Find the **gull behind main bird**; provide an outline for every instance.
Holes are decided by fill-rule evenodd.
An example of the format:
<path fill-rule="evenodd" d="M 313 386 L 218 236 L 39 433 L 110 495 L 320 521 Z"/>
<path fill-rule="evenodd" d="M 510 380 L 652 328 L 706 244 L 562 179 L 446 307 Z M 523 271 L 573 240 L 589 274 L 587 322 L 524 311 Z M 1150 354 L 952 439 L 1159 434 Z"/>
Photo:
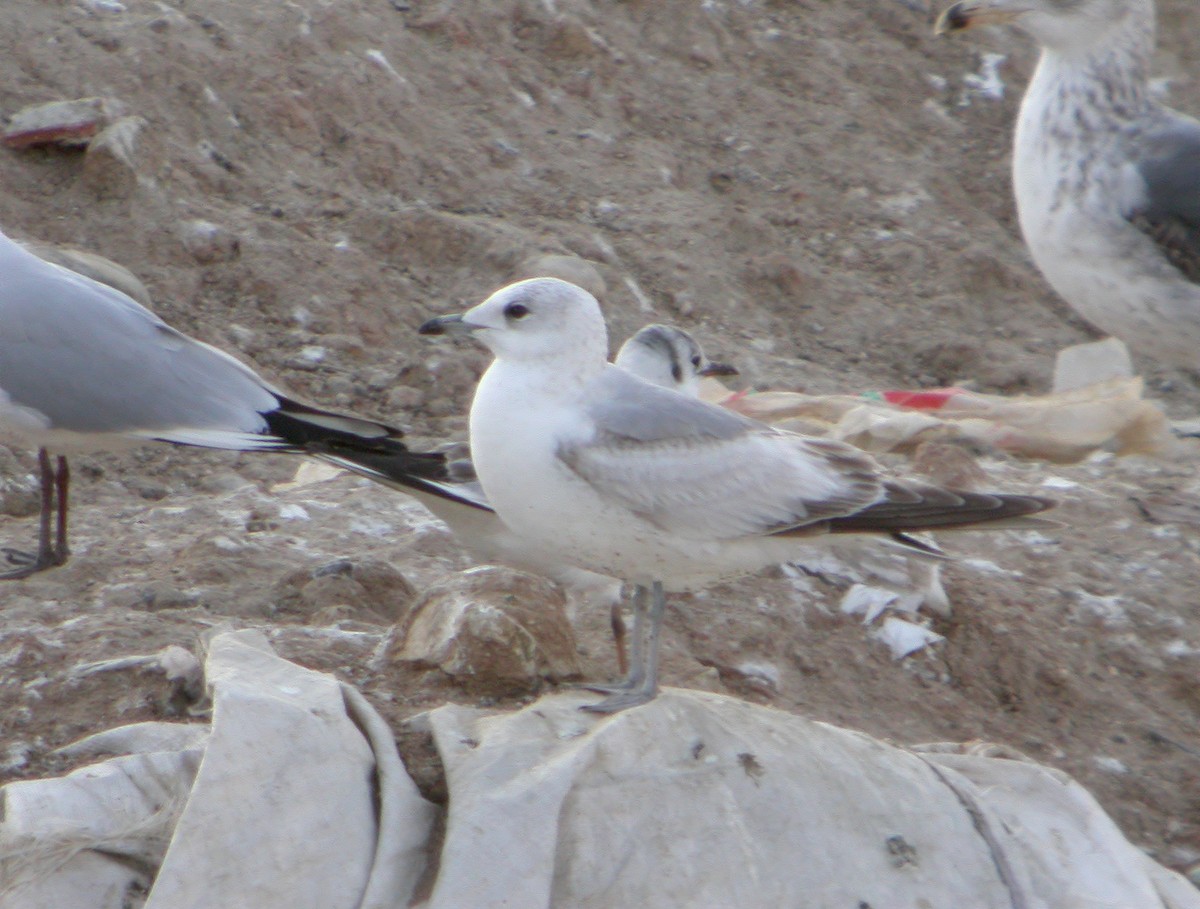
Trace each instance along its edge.
<path fill-rule="evenodd" d="M 463 315 L 441 317 L 423 326 L 424 333 L 469 332 L 492 351 L 496 358 L 479 382 L 470 412 L 470 440 L 476 473 L 492 505 L 508 527 L 531 547 L 588 570 L 621 578 L 637 585 L 633 663 L 629 676 L 592 710 L 608 713 L 649 701 L 657 691 L 658 649 L 666 590 L 692 590 L 793 558 L 804 541 L 830 533 L 880 533 L 918 553 L 929 549 L 904 534 L 909 531 L 953 529 L 986 522 L 993 526 L 1029 526 L 1052 502 L 1033 496 L 960 493 L 914 481 L 892 480 L 869 455 L 847 444 L 784 432 L 707 403 L 648 383 L 606 362 L 607 332 L 598 303 L 587 291 L 557 279 L 537 278 L 506 286 Z M 638 618 L 648 613 L 648 641 L 641 645 Z"/>
<path fill-rule="evenodd" d="M 427 490 L 438 489 L 434 475 L 441 467 L 440 457 L 409 452 L 399 440 L 400 432 L 382 423 L 322 410 L 294 401 L 228 354 L 180 333 L 119 290 L 39 258 L 0 233 L 0 432 L 38 447 L 41 489 L 39 542 L 36 554 L 3 549 L 14 568 L 0 574 L 0 579 L 17 579 L 66 563 L 69 553 L 67 524 L 69 476 L 66 454 L 126 447 L 152 441 L 230 450 L 331 454 L 360 452 L 386 454 L 405 466 L 409 483 Z"/>
<path fill-rule="evenodd" d="M 1051 285 L 1075 311 L 1097 327 L 1125 341 L 1136 352 L 1194 371 L 1200 364 L 1200 132 L 1200 121 L 1164 107 L 1153 96 L 1148 77 L 1156 33 L 1153 0 L 961 0 L 944 11 L 935 27 L 938 33 L 956 32 L 987 24 L 1012 23 L 1040 43 L 1042 54 L 1022 101 L 1013 144 L 1013 186 L 1022 234 L 1036 264 Z"/>

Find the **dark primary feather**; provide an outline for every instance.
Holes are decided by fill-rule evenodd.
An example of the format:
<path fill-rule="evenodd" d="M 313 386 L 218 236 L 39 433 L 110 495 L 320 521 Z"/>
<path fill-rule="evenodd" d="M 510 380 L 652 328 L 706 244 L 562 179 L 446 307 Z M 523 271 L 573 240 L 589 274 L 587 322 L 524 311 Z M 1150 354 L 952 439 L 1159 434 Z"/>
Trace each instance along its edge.
<path fill-rule="evenodd" d="M 315 446 L 324 446 L 331 450 L 345 449 L 383 454 L 408 452 L 407 447 L 400 440 L 403 434 L 400 430 L 378 422 L 357 417 L 329 412 L 291 399 L 277 393 L 278 408 L 262 414 L 269 432 L 290 443 L 296 451 L 304 452 Z"/>
<path fill-rule="evenodd" d="M 827 522 L 829 533 L 879 532 L 893 534 L 915 531 L 947 530 L 981 524 L 995 524 L 1015 522 L 1054 507 L 1055 501 L 1046 498 L 1026 495 L 959 492 L 924 484 L 888 482 L 885 486 L 887 496 L 881 501 L 850 515 L 834 518 Z"/>
<path fill-rule="evenodd" d="M 1154 241 L 1169 261 L 1192 282 L 1200 284 L 1200 123 L 1181 118 L 1141 138 L 1140 147 L 1141 154 L 1136 166 L 1146 185 L 1145 202 L 1128 215 L 1130 222 Z"/>
<path fill-rule="evenodd" d="M 456 462 L 450 462 L 444 452 L 414 452 L 406 450 L 374 451 L 363 448 L 315 445 L 306 449 L 308 453 L 379 483 L 400 491 L 418 491 L 484 511 L 492 511 L 478 483 L 465 480 L 455 471 Z"/>

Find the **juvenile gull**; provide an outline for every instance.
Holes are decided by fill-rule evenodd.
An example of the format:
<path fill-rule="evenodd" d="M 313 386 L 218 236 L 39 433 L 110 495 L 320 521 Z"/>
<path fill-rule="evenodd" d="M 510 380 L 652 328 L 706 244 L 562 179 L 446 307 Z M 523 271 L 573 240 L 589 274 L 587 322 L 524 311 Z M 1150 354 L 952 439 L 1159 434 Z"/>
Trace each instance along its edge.
<path fill-rule="evenodd" d="M 470 442 L 478 478 L 501 519 L 528 547 L 588 570 L 624 579 L 636 585 L 634 657 L 629 677 L 592 710 L 609 713 L 650 700 L 657 691 L 658 648 L 666 591 L 692 590 L 794 558 L 805 540 L 829 533 L 882 533 L 919 553 L 930 551 L 904 531 L 948 529 L 984 522 L 999 526 L 1028 525 L 1031 515 L 1050 507 L 1050 501 L 1032 496 L 957 493 L 919 482 L 890 479 L 869 455 L 847 444 L 788 433 L 640 379 L 606 361 L 606 327 L 596 300 L 584 290 L 554 278 L 536 278 L 507 286 L 464 314 L 434 319 L 421 328 L 426 333 L 459 332 L 472 334 L 496 356 L 477 387 L 470 415 Z M 649 628 L 644 646 L 638 629 L 647 616 Z"/>
<path fill-rule="evenodd" d="M 443 448 L 445 464 L 439 488 L 427 489 L 414 485 L 406 456 L 383 453 L 349 452 L 327 458 L 354 472 L 414 496 L 449 527 L 459 541 L 480 562 L 503 564 L 551 578 L 588 603 L 608 603 L 621 674 L 628 670 L 625 649 L 626 628 L 621 614 L 620 581 L 566 563 L 545 551 L 528 546 L 522 538 L 510 531 L 493 511 L 477 479 L 467 446 L 459 444 Z M 672 326 L 653 323 L 641 329 L 623 344 L 614 361 L 616 365 L 649 382 L 692 396 L 698 395 L 700 381 L 703 377 L 736 375 L 738 370 L 727 364 L 710 361 L 692 334 Z"/>
<path fill-rule="evenodd" d="M 1138 353 L 1194 370 L 1200 362 L 1200 123 L 1161 105 L 1152 98 L 1148 83 L 1148 66 L 1154 47 L 1155 17 L 1152 0 L 962 0 L 946 9 L 937 21 L 937 33 L 956 32 L 987 23 L 1012 23 L 1038 41 L 1043 51 L 1020 107 L 1013 150 L 1013 183 L 1021 230 L 1035 262 L 1053 288 L 1087 321 L 1128 343 Z"/>
<path fill-rule="evenodd" d="M 69 483 L 68 453 L 121 448 L 152 441 L 231 450 L 293 452 L 317 454 L 385 453 L 405 465 L 410 484 L 437 489 L 436 479 L 422 479 L 441 465 L 434 456 L 408 452 L 395 429 L 381 423 L 326 411 L 292 400 L 228 354 L 178 332 L 119 290 L 41 259 L 0 233 L 0 433 L 38 448 L 41 491 L 39 540 L 36 554 L 1 549 L 15 567 L 0 574 L 0 579 L 18 579 L 65 563 L 69 555 L 67 520 Z"/>

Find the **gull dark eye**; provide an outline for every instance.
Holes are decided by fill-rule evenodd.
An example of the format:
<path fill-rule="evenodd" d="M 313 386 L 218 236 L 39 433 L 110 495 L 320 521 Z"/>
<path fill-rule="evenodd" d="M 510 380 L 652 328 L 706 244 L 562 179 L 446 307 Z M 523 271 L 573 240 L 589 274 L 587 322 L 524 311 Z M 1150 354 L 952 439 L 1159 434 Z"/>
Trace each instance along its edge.
<path fill-rule="evenodd" d="M 510 319 L 517 320 L 521 319 L 529 315 L 530 311 L 524 304 L 518 303 L 510 303 L 505 307 L 504 312 L 505 316 Z"/>
<path fill-rule="evenodd" d="M 701 364 L 701 357 L 698 355 L 693 355 L 691 359 L 691 363 L 694 369 L 699 369 Z"/>

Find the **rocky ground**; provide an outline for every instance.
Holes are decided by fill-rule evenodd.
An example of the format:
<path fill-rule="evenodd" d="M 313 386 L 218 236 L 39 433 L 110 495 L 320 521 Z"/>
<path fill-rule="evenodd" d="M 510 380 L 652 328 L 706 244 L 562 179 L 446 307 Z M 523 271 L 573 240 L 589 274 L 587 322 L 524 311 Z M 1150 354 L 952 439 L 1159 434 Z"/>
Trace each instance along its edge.
<path fill-rule="evenodd" d="M 0 227 L 13 236 L 84 247 L 132 269 L 169 323 L 240 356 L 302 398 L 404 424 L 417 446 L 463 435 L 463 415 L 485 355 L 416 337 L 416 325 L 563 258 L 599 290 L 615 338 L 655 320 L 691 328 L 715 357 L 738 364 L 745 387 L 844 392 L 962 383 L 1002 395 L 1046 390 L 1057 349 L 1095 337 L 1041 281 L 1017 235 L 1007 176 L 1010 124 L 1034 52 L 1020 36 L 999 31 L 937 41 L 920 3 L 698 2 L 300 0 L 286 4 L 9 0 L 0 46 L 1 114 L 46 101 L 102 96 L 119 132 L 91 150 L 0 149 Z M 978 453 L 990 487 L 1059 496 L 1060 530 L 959 536 L 944 543 L 960 559 L 945 570 L 953 614 L 928 620 L 945 641 L 897 661 L 860 620 L 838 612 L 851 581 L 844 565 L 772 572 L 680 601 L 668 613 L 664 681 L 721 690 L 902 742 L 988 739 L 1070 772 L 1094 792 L 1132 840 L 1177 869 L 1200 863 L 1200 625 L 1193 588 L 1200 571 L 1197 446 L 1187 441 L 1158 458 L 1096 457 L 1072 467 Z M 506 706 L 537 695 L 538 682 L 465 678 L 401 658 L 413 604 L 479 580 L 454 574 L 471 564 L 443 527 L 402 496 L 344 475 L 301 474 L 295 459 L 154 448 L 76 458 L 74 559 L 65 567 L 0 590 L 0 779 L 63 771 L 51 750 L 93 730 L 178 712 L 161 674 L 129 669 L 79 677 L 78 664 L 198 643 L 214 626 L 263 626 L 284 655 L 358 684 L 393 723 L 446 699 Z M 1199 113 L 1200 35 L 1188 0 L 1163 2 L 1161 72 L 1175 105 Z M 577 609 L 574 648 L 550 674 L 602 677 L 614 668 L 604 610 Z M 17 544 L 33 537 L 29 451 L 6 455 L 0 538 Z M 1195 417 L 1200 395 L 1193 377 L 1138 361 L 1151 393 L 1175 418 Z M 500 577 L 486 595 L 556 603 L 553 590 Z"/>

